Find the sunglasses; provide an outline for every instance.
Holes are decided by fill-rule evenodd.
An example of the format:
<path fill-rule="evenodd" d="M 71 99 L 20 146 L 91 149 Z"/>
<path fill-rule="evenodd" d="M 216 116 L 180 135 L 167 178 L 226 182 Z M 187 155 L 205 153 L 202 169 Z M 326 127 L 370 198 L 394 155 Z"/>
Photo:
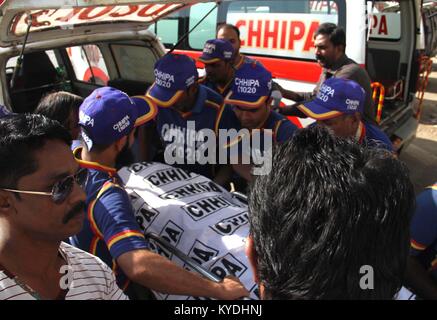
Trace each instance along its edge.
<path fill-rule="evenodd" d="M 84 168 L 81 168 L 73 175 L 68 176 L 61 180 L 55 183 L 52 188 L 51 192 L 32 191 L 1 188 L 1 190 L 17 193 L 31 194 L 40 195 L 44 195 L 51 196 L 55 204 L 59 204 L 63 202 L 71 193 L 73 189 L 74 183 L 75 181 L 80 187 L 84 188 L 87 181 L 88 174 L 88 170 Z"/>

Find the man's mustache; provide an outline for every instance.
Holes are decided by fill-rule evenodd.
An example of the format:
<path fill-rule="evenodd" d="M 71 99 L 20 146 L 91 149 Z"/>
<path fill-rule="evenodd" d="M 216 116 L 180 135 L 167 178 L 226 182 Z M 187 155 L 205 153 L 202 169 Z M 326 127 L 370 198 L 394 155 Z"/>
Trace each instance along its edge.
<path fill-rule="evenodd" d="M 84 212 L 85 206 L 86 206 L 84 201 L 80 201 L 65 215 L 62 221 L 63 224 L 67 224 L 70 220 L 76 216 L 76 215 L 81 214 Z"/>

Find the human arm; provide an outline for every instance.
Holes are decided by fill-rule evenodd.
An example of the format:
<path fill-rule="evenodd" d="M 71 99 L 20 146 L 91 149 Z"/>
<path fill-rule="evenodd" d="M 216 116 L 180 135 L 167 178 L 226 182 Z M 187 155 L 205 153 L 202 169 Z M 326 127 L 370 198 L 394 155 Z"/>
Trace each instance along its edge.
<path fill-rule="evenodd" d="M 420 297 L 426 299 L 437 299 L 437 284 L 436 280 L 432 278 L 431 274 L 419 259 L 419 257 L 423 257 L 428 255 L 428 251 L 431 250 L 431 257 L 435 255 L 432 252 L 435 248 L 437 240 L 437 191 L 429 187 L 417 197 L 416 211 L 411 221 L 410 231 L 411 235 L 411 242 L 410 255 L 408 259 L 405 280 L 408 287 Z"/>
<path fill-rule="evenodd" d="M 135 220 L 129 198 L 125 190 L 120 187 L 114 186 L 101 197 L 96 205 L 95 213 L 90 216 L 102 234 L 112 257 L 116 260 L 118 265 L 130 280 L 154 290 L 166 293 L 200 296 L 207 296 L 220 299 L 235 299 L 246 296 L 249 294 L 240 282 L 229 278 L 218 284 L 203 278 L 182 268 L 165 258 L 148 250 L 148 245 L 138 225 Z"/>
<path fill-rule="evenodd" d="M 164 293 L 202 297 L 209 297 L 224 300 L 231 300 L 241 298 L 249 295 L 248 292 L 236 277 L 225 277 L 222 282 L 218 283 L 208 280 L 196 274 L 182 268 L 165 258 L 155 253 L 145 250 L 134 250 L 125 253 L 117 258 L 117 262 L 129 279 L 153 290 Z"/>
<path fill-rule="evenodd" d="M 407 269 L 405 277 L 406 285 L 411 288 L 412 288 L 415 294 L 424 299 L 437 300 L 437 285 L 436 280 L 432 279 L 428 271 L 422 266 L 417 257 L 409 255 L 407 263 Z"/>

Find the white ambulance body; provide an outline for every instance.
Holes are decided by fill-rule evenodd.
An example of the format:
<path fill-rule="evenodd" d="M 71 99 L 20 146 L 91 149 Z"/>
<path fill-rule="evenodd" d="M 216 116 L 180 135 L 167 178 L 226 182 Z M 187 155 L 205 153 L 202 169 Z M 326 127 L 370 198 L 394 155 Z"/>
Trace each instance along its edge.
<path fill-rule="evenodd" d="M 346 54 L 369 72 L 372 81 L 382 84 L 385 89 L 385 98 L 380 125 L 399 149 L 406 145 L 415 135 L 418 123 L 417 115 L 416 86 L 420 68 L 420 58 L 424 50 L 424 34 L 421 19 L 421 0 L 382 1 L 364 0 L 335 0 L 329 1 L 283 0 L 259 1 L 245 0 L 231 1 L 223 0 L 218 6 L 214 2 L 197 4 L 159 20 L 152 28 L 168 49 L 173 45 L 211 10 L 212 11 L 199 26 L 189 33 L 188 37 L 178 45 L 178 50 L 195 58 L 199 56 L 206 40 L 216 37 L 216 27 L 222 23 L 232 23 L 240 29 L 242 43 L 241 52 L 263 63 L 265 67 L 271 71 L 275 79 L 281 86 L 294 91 L 311 91 L 319 78 L 321 69 L 314 58 L 313 33 L 321 23 L 332 22 L 342 26 L 346 32 Z M 292 121 L 301 126 L 308 125 L 309 119 L 292 119 Z M 285 104 L 293 103 L 284 99 Z"/>

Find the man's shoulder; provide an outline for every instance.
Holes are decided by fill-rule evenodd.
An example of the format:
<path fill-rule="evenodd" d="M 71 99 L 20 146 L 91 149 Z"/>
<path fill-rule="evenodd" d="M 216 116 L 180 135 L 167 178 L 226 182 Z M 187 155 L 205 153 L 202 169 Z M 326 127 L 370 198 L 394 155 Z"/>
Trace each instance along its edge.
<path fill-rule="evenodd" d="M 274 111 L 271 111 L 271 115 L 270 116 L 273 122 L 272 125 L 272 129 L 276 131 L 275 133 L 277 142 L 283 142 L 292 136 L 294 133 L 298 128 L 290 121 L 284 116 Z"/>
<path fill-rule="evenodd" d="M 73 267 L 73 271 L 80 273 L 75 276 L 81 277 L 85 277 L 91 273 L 97 276 L 108 278 L 110 278 L 112 272 L 106 264 L 99 258 L 83 250 L 73 246 L 64 242 L 61 242 L 60 247 L 60 251 L 66 256 L 67 260 L 69 266 Z"/>
<path fill-rule="evenodd" d="M 417 200 L 418 207 L 424 207 L 428 208 L 430 212 L 434 212 L 437 217 L 437 183 L 436 181 L 433 185 L 429 186 L 423 191 L 418 195 Z"/>
<path fill-rule="evenodd" d="M 204 85 L 200 85 L 203 91 L 204 89 L 206 93 L 206 102 L 212 103 L 218 106 L 221 106 L 223 103 L 223 98 L 220 94 L 208 87 Z"/>
<path fill-rule="evenodd" d="M 335 73 L 335 77 L 348 79 L 356 81 L 360 83 L 360 84 L 364 81 L 369 83 L 370 85 L 371 80 L 366 70 L 359 65 L 354 60 L 347 58 L 345 63 L 340 66 L 336 71 Z"/>
<path fill-rule="evenodd" d="M 366 130 L 366 138 L 367 142 L 373 145 L 382 147 L 390 151 L 393 151 L 393 147 L 392 143 L 388 137 L 378 126 L 371 124 L 367 122 L 364 122 L 364 123 Z"/>
<path fill-rule="evenodd" d="M 60 251 L 67 256 L 69 264 L 77 265 L 85 265 L 84 269 L 88 269 L 88 266 L 94 265 L 101 269 L 102 272 L 111 272 L 105 263 L 99 258 L 83 250 L 73 246 L 64 242 L 61 242 L 60 247 Z"/>
<path fill-rule="evenodd" d="M 116 287 L 115 278 L 111 270 L 101 259 L 82 250 L 65 243 L 61 242 L 60 247 L 60 251 L 66 257 L 68 264 L 69 269 L 64 272 L 72 272 L 72 275 L 66 274 L 67 279 L 71 278 L 71 282 L 68 282 L 69 289 L 65 299 L 68 300 L 93 300 L 97 299 L 102 300 L 121 300 L 126 299 L 125 295 Z"/>

